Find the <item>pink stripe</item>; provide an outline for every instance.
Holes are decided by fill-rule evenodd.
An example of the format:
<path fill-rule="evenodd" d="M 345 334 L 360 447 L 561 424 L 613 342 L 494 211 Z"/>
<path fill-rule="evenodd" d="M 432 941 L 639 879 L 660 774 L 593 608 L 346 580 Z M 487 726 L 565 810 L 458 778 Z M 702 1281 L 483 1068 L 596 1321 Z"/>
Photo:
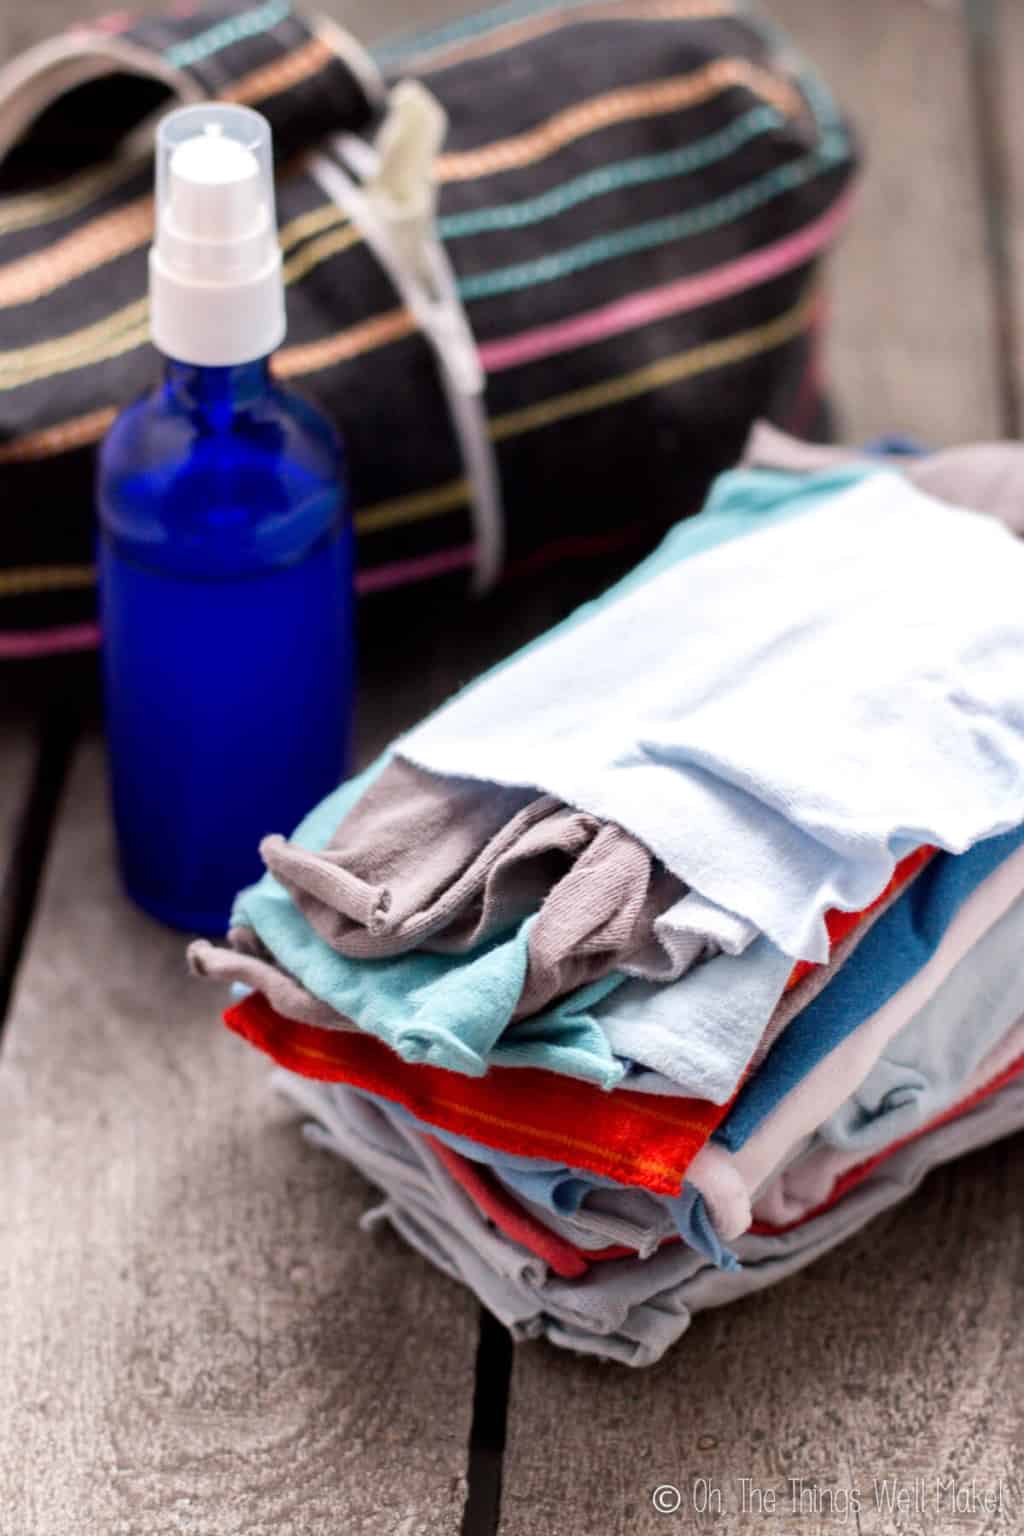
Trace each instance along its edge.
<path fill-rule="evenodd" d="M 74 625 L 47 630 L 0 633 L 0 659 L 20 659 L 96 648 L 101 640 L 99 626 L 93 623 Z"/>
<path fill-rule="evenodd" d="M 429 578 L 472 565 L 475 553 L 473 545 L 466 545 L 425 556 L 375 567 L 356 576 L 356 592 L 361 595 Z"/>
<path fill-rule="evenodd" d="M 767 281 L 798 266 L 828 244 L 847 217 L 854 193 L 851 189 L 823 216 L 791 236 L 711 270 L 653 289 L 631 295 L 600 308 L 562 321 L 480 345 L 478 352 L 485 371 L 493 373 L 610 337 L 673 314 L 683 313 Z"/>
<path fill-rule="evenodd" d="M 472 565 L 474 557 L 473 545 L 468 545 L 417 558 L 376 567 L 356 576 L 356 590 L 360 595 L 426 579 Z M 100 628 L 95 622 L 46 630 L 0 633 L 0 659 L 22 659 L 97 648 L 100 642 Z"/>

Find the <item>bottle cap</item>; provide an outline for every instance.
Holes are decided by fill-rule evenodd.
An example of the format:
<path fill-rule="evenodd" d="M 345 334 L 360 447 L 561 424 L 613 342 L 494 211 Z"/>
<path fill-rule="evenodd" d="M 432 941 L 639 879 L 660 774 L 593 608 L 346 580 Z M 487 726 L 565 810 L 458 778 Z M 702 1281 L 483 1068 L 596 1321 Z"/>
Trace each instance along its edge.
<path fill-rule="evenodd" d="M 280 345 L 286 330 L 280 248 L 277 240 L 270 126 L 260 114 L 244 106 L 208 103 L 177 109 L 160 122 L 157 139 L 156 234 L 150 253 L 151 336 L 159 352 L 179 361 L 204 366 L 232 366 L 268 355 Z"/>

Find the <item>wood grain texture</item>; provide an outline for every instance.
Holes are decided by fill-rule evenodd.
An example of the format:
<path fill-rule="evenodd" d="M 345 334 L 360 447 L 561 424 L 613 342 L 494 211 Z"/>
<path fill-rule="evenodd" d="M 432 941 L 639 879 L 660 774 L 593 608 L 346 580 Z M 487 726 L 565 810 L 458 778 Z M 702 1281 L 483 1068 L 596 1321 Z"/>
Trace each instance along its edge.
<path fill-rule="evenodd" d="M 906 431 L 935 446 L 997 435 L 1000 418 L 993 305 L 960 4 L 907 0 L 774 0 L 767 8 L 819 70 L 853 118 L 864 144 L 865 165 L 859 203 L 830 267 L 830 331 L 826 349 L 844 436 L 853 440 L 888 431 Z"/>
<path fill-rule="evenodd" d="M 1024 306 L 1024 91 L 1024 9 L 1018 0 L 987 0 L 985 8 L 993 20 L 993 44 L 997 60 L 995 87 L 998 92 L 997 109 L 992 115 L 1000 141 L 995 147 L 1004 203 L 995 213 L 1004 223 L 1003 233 L 1010 321 L 1003 343 L 1011 349 L 1010 365 L 1015 379 L 1013 409 L 1017 419 L 1010 424 L 1018 434 L 1024 434 Z"/>
<path fill-rule="evenodd" d="M 567 1357 L 546 1346 L 521 1346 L 515 1355 L 504 1478 L 502 1536 L 640 1536 L 708 1532 L 739 1536 L 760 1531 L 787 1536 L 953 1536 L 1008 1536 L 1024 1525 L 1024 1495 L 1019 1466 L 1024 1414 L 1019 1385 L 1024 1369 L 1024 1343 L 1016 1314 L 1024 1276 L 1024 1226 L 1020 1206 L 1020 1166 L 1024 1139 L 1017 1137 L 931 1176 L 914 1200 L 878 1218 L 864 1233 L 805 1272 L 754 1298 L 697 1317 L 690 1331 L 657 1368 L 641 1373 Z M 993 1491 L 1004 1478 L 1006 1518 L 951 1516 L 934 1506 L 935 1479 L 954 1477 Z M 900 1520 L 875 1510 L 874 1478 L 908 1487 L 925 1478 L 932 1506 Z M 778 1494 L 778 1516 L 742 1511 L 740 1478 Z M 683 1506 L 672 1516 L 654 1511 L 651 1492 L 661 1483 L 678 1486 Z M 805 1478 L 817 1507 L 790 1515 L 791 1478 Z M 700 1517 L 701 1479 L 721 1490 L 721 1515 Z M 862 1500 L 861 1513 L 841 1518 L 841 1496 L 856 1488 Z"/>
<path fill-rule="evenodd" d="M 470 1298 L 389 1238 L 367 1238 L 355 1226 L 372 1193 L 355 1174 L 301 1142 L 293 1113 L 274 1101 L 261 1060 L 217 1026 L 217 995 L 185 976 L 181 940 L 131 910 L 115 889 L 101 752 L 87 744 L 76 763 L 14 1003 L 0 1074 L 0 1528 L 4 1536 L 332 1536 L 341 1531 L 368 1536 L 443 1536 L 458 1529 L 462 1512 L 477 1312 Z"/>

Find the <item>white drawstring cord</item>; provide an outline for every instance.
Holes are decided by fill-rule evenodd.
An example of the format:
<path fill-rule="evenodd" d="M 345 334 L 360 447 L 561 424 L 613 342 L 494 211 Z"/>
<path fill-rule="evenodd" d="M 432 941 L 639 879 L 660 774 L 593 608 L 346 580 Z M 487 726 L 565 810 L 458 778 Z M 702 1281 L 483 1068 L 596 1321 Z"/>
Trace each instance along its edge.
<path fill-rule="evenodd" d="M 329 142 L 334 158 L 322 153 L 311 158 L 309 169 L 325 193 L 348 215 L 384 268 L 434 352 L 471 491 L 475 551 L 473 589 L 480 594 L 492 588 L 500 572 L 504 553 L 504 530 L 498 474 L 483 401 L 485 378 L 448 258 L 437 235 L 434 217 L 436 195 L 430 172 L 446 124 L 441 107 L 419 82 L 404 81 L 394 88 L 376 149 L 354 135 L 340 135 Z"/>

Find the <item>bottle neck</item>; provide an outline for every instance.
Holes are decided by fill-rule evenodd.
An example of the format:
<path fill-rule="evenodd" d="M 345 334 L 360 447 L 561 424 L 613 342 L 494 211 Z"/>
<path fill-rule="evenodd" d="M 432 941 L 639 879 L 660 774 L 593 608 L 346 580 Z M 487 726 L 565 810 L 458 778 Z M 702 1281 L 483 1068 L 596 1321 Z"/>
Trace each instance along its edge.
<path fill-rule="evenodd" d="M 164 367 L 164 392 L 177 408 L 185 412 L 206 430 L 226 430 L 239 415 L 249 410 L 270 391 L 271 385 L 268 356 L 241 364 L 221 367 L 189 364 L 167 358 Z"/>

